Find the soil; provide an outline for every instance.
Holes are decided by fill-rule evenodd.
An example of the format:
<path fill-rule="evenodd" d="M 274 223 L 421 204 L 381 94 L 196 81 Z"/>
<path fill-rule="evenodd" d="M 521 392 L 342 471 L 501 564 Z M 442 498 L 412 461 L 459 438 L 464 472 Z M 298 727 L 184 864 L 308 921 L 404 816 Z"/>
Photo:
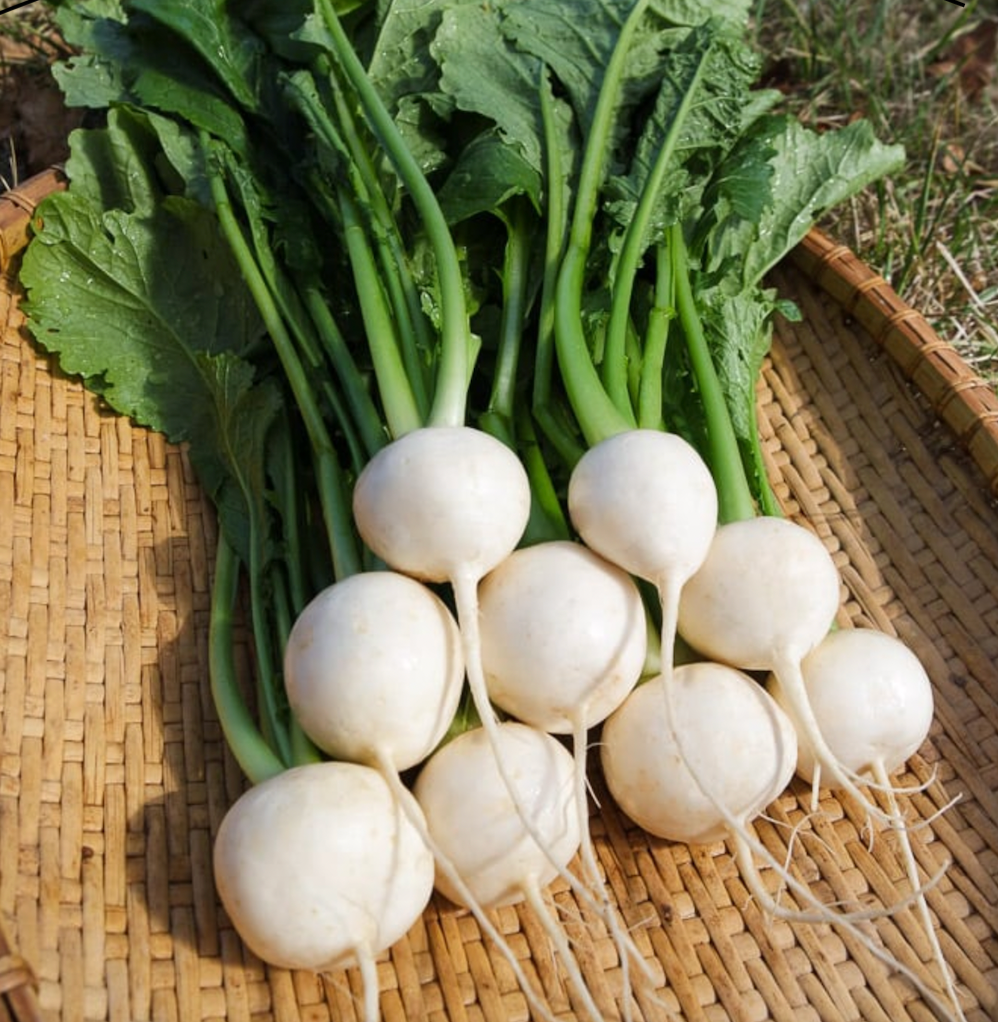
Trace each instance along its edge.
<path fill-rule="evenodd" d="M 43 55 L 7 38 L 0 38 L 0 190 L 13 187 L 34 174 L 63 161 L 68 154 L 68 137 L 71 130 L 79 125 L 82 119 L 82 111 L 68 108 L 64 105 L 61 92 Z"/>

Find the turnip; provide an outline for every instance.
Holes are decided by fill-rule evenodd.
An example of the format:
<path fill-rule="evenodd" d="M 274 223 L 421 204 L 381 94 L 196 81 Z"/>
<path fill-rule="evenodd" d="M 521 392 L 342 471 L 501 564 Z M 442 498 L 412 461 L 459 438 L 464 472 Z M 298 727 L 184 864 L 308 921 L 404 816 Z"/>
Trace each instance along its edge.
<path fill-rule="evenodd" d="M 854 777 L 864 775 L 889 790 L 889 775 L 903 765 L 925 741 L 933 719 L 934 703 L 931 682 L 918 657 L 902 642 L 886 633 L 864 628 L 843 628 L 827 634 L 803 659 L 801 669 L 807 697 L 825 742 L 840 766 Z M 799 743 L 797 773 L 805 780 L 820 784 L 822 761 L 806 738 Z M 787 696 L 778 678 L 771 674 L 766 685 L 779 704 L 787 706 Z"/>
<path fill-rule="evenodd" d="M 601 722 L 624 698 L 641 676 L 647 649 L 646 615 L 640 593 L 630 575 L 577 542 L 551 541 L 516 550 L 484 578 L 479 594 L 483 665 L 490 701 L 521 721 L 551 733 L 571 734 L 580 721 L 585 729 Z"/>
<path fill-rule="evenodd" d="M 443 746 L 430 758 L 415 780 L 413 791 L 425 815 L 429 832 L 463 882 L 458 888 L 447 875 L 437 875 L 437 888 L 450 900 L 467 906 L 469 894 L 475 905 L 490 908 L 526 901 L 533 909 L 560 956 L 571 983 L 591 1018 L 598 1020 L 603 1015 L 594 1002 L 566 938 L 543 899 L 542 890 L 561 874 L 579 849 L 582 824 L 574 791 L 574 763 L 571 755 L 559 741 L 547 733 L 518 722 L 510 721 L 499 724 L 491 738 L 482 727 L 467 731 Z M 524 825 L 524 816 L 529 816 L 530 828 Z"/>
<path fill-rule="evenodd" d="M 848 628 L 829 633 L 802 661 L 801 672 L 809 706 L 822 736 L 837 765 L 852 778 L 866 779 L 885 794 L 908 878 L 914 892 L 925 929 L 958 1019 L 962 1017 L 960 1003 L 920 886 L 918 869 L 890 775 L 907 762 L 927 738 L 933 718 L 934 704 L 931 681 L 918 657 L 901 640 L 880 631 Z M 825 762 L 805 734 L 799 742 L 796 772 L 811 784 L 816 795 Z M 794 712 L 780 679 L 771 674 L 766 684 L 777 702 Z"/>
<path fill-rule="evenodd" d="M 551 541 L 516 550 L 484 578 L 479 593 L 483 668 L 490 700 L 517 719 L 547 732 L 572 735 L 577 809 L 581 825 L 581 858 L 593 888 L 601 893 L 602 912 L 620 952 L 626 987 L 629 958 L 643 961 L 620 924 L 605 892 L 592 846 L 588 824 L 586 763 L 588 731 L 618 706 L 639 680 L 647 653 L 647 620 L 640 592 L 631 576 L 578 542 Z"/>
<path fill-rule="evenodd" d="M 834 622 L 840 601 L 840 579 L 834 560 L 820 539 L 810 530 L 787 519 L 763 516 L 725 523 L 719 527 L 704 562 L 683 589 L 679 606 L 679 632 L 703 656 L 749 671 L 767 671 L 779 678 L 785 704 L 810 747 L 820 756 L 830 776 L 877 817 L 885 815 L 867 799 L 830 750 L 815 719 L 801 678 L 800 661 L 827 635 Z"/>
<path fill-rule="evenodd" d="M 370 571 L 351 575 L 321 590 L 298 616 L 288 638 L 284 655 L 284 682 L 291 708 L 311 740 L 330 757 L 375 765 L 383 759 L 402 772 L 426 759 L 446 732 L 456 712 L 464 682 L 464 665 L 458 626 L 444 602 L 426 586 L 405 575 L 390 571 Z"/>
<path fill-rule="evenodd" d="M 763 688 L 742 672 L 721 664 L 703 661 L 678 666 L 669 680 L 660 675 L 636 688 L 604 724 L 600 749 L 604 775 L 611 794 L 626 814 L 651 834 L 674 841 L 694 844 L 709 843 L 731 837 L 738 843 L 749 823 L 785 789 L 796 767 L 797 739 L 791 720 Z M 722 804 L 743 826 L 732 827 L 717 805 Z M 667 682 L 672 686 L 669 700 L 663 691 Z"/>
<path fill-rule="evenodd" d="M 378 1018 L 378 988 L 374 959 L 407 932 L 428 905 L 434 883 L 434 861 L 411 818 L 421 816 L 418 805 L 408 792 L 394 792 L 376 770 L 352 763 L 324 762 L 292 768 L 250 788 L 226 811 L 214 844 L 214 873 L 219 896 L 239 935 L 257 956 L 275 966 L 326 973 L 357 965 L 363 976 L 365 1020 L 372 1022 Z"/>

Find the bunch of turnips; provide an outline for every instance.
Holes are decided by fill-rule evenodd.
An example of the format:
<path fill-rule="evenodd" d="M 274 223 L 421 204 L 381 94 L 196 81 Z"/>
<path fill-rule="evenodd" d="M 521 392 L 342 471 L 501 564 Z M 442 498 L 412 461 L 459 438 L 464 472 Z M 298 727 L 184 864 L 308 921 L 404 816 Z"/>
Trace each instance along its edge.
<path fill-rule="evenodd" d="M 324 973 L 359 965 L 367 1022 L 379 1015 L 376 958 L 409 931 L 434 894 L 473 913 L 542 1020 L 555 1014 L 496 924 L 493 909 L 525 900 L 537 915 L 581 1011 L 596 1021 L 612 1011 L 589 986 L 548 891 L 557 880 L 610 936 L 621 959 L 619 1009 L 632 1012 L 631 990 L 656 979 L 606 884 L 590 829 L 589 769 L 599 769 L 622 812 L 660 841 L 730 842 L 749 890 L 768 913 L 832 923 L 911 980 L 941 1013 L 960 1016 L 890 776 L 925 739 L 932 717 L 932 687 L 917 661 L 891 637 L 835 627 L 843 587 L 830 555 L 814 533 L 781 517 L 756 427 L 756 387 L 776 317 L 800 315 L 765 282 L 820 215 L 903 163 L 901 149 L 879 143 L 864 120 L 816 134 L 779 110 L 780 93 L 759 87 L 761 61 L 749 41 L 750 0 L 302 0 L 121 0 L 113 5 L 67 0 L 55 10 L 74 53 L 57 71 L 70 103 L 106 113 L 73 137 L 68 190 L 45 200 L 21 268 L 28 322 L 37 339 L 122 413 L 187 445 L 191 463 L 219 515 L 209 651 L 211 690 L 227 743 L 250 786 L 223 817 L 213 852 L 218 895 L 245 944 L 269 964 Z M 898 907 L 826 906 L 756 839 L 753 823 L 797 773 L 815 788 L 831 784 L 896 839 L 943 978 L 937 994 L 876 943 L 865 922 Z M 235 666 L 241 594 L 252 639 L 252 692 Z M 765 882 L 762 869 L 792 893 L 792 908 Z"/>

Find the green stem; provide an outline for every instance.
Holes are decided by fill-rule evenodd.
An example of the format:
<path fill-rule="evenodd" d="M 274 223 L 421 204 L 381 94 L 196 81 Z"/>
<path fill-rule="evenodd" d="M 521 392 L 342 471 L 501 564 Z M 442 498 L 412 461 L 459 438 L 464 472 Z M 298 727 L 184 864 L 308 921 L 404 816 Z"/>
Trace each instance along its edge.
<path fill-rule="evenodd" d="M 448 225 L 434 193 L 415 157 L 409 149 L 347 38 L 331 0 L 317 0 L 319 9 L 333 45 L 333 51 L 347 79 L 355 91 L 375 133 L 379 138 L 420 215 L 422 225 L 436 258 L 437 281 L 440 294 L 440 359 L 428 425 L 461 425 L 465 421 L 471 345 L 470 331 L 461 265 Z"/>
<path fill-rule="evenodd" d="M 706 66 L 706 50 L 701 55 L 694 72 L 686 87 L 655 160 L 652 169 L 643 185 L 637 206 L 625 232 L 613 282 L 610 314 L 604 344 L 604 383 L 608 393 L 623 415 L 633 416 L 628 387 L 626 345 L 634 283 L 646 248 L 649 231 L 659 194 L 671 165 L 673 156 Z"/>
<path fill-rule="evenodd" d="M 382 282 L 354 201 L 342 187 L 339 191 L 339 204 L 342 212 L 344 238 L 354 278 L 367 340 L 389 429 L 395 438 L 419 428 L 424 424 L 401 357 L 397 339 L 396 324 L 384 294 Z"/>
<path fill-rule="evenodd" d="M 429 411 L 425 362 L 419 354 L 430 350 L 431 344 L 425 316 L 422 311 L 419 296 L 409 271 L 409 263 L 398 232 L 398 225 L 390 210 L 372 163 L 369 151 L 361 140 L 353 113 L 326 59 L 315 63 L 324 71 L 329 88 L 321 97 L 312 73 L 301 71 L 287 76 L 287 89 L 292 100 L 307 119 L 320 146 L 325 146 L 351 185 L 357 202 L 368 213 L 383 285 L 387 291 L 397 327 L 397 339 L 411 390 L 422 420 Z M 330 200 L 328 179 L 316 168 L 309 173 L 313 197 L 329 223 L 342 227 L 340 211 Z M 335 107 L 337 122 L 333 123 L 328 110 L 329 103 Z"/>
<path fill-rule="evenodd" d="M 545 72 L 541 79 L 539 94 L 545 145 L 546 218 L 547 226 L 543 276 L 538 315 L 538 324 L 533 371 L 532 413 L 539 427 L 567 464 L 574 464 L 582 455 L 584 448 L 553 412 L 551 398 L 555 353 L 554 328 L 557 279 L 567 228 L 567 188 L 563 164 L 561 146 L 557 137 L 554 100 L 549 77 Z"/>
<path fill-rule="evenodd" d="M 283 560 L 286 566 L 288 599 L 291 613 L 296 616 L 304 607 L 308 599 L 309 587 L 306 581 L 305 567 L 306 563 L 301 541 L 302 511 L 299 496 L 302 486 L 299 476 L 289 416 L 285 416 L 284 420 L 273 433 L 279 446 L 271 460 L 274 465 L 272 472 L 276 509 L 282 523 L 283 550 Z M 283 651 L 284 639 L 282 635 L 281 646 Z"/>
<path fill-rule="evenodd" d="M 358 571 L 360 562 L 341 468 L 307 374 L 299 359 L 293 340 L 286 328 L 274 299 L 248 245 L 232 209 L 221 173 L 214 161 L 208 159 L 209 183 L 219 224 L 256 304 L 280 360 L 309 438 L 316 465 L 316 478 L 329 543 L 338 577 Z M 201 139 L 207 152 L 211 151 L 211 142 L 204 133 Z"/>
<path fill-rule="evenodd" d="M 741 453 L 722 386 L 713 361 L 693 295 L 682 225 L 670 227 L 669 238 L 673 266 L 677 309 L 707 425 L 707 458 L 718 490 L 719 504 L 719 521 L 725 522 L 755 517 L 756 509 L 744 469 Z"/>
<path fill-rule="evenodd" d="M 264 587 L 265 558 L 263 553 L 258 517 L 253 510 L 252 498 L 248 496 L 250 503 L 250 538 L 248 571 L 251 621 L 254 644 L 257 699 L 262 731 L 265 738 L 274 748 L 281 760 L 286 763 L 291 761 L 291 749 L 286 723 L 282 718 L 281 708 L 277 695 L 277 677 L 270 616 L 272 602 Z"/>
<path fill-rule="evenodd" d="M 531 252 L 529 232 L 530 210 L 526 200 L 512 200 L 512 208 L 508 216 L 503 217 L 508 229 L 502 276 L 503 304 L 499 338 L 498 354 L 494 371 L 489 406 L 490 412 L 501 417 L 512 431 L 518 370 L 528 301 L 530 256 Z"/>
<path fill-rule="evenodd" d="M 282 658 L 296 614 L 300 612 L 301 608 L 294 608 L 288 589 L 287 581 L 275 563 L 271 568 L 270 577 L 274 623 Z M 288 713 L 286 760 L 294 766 L 318 762 L 324 758 L 321 752 L 307 736 L 294 712 Z"/>
<path fill-rule="evenodd" d="M 209 632 L 209 681 L 212 698 L 226 742 L 243 772 L 252 784 L 256 784 L 285 770 L 286 766 L 264 739 L 245 702 L 237 679 L 234 655 L 234 611 L 238 594 L 240 561 L 224 536 L 220 533 L 216 552 L 215 575 L 212 585 Z"/>
<path fill-rule="evenodd" d="M 408 256 L 399 233 L 398 222 L 392 213 L 372 162 L 369 150 L 361 141 L 352 113 L 341 88 L 333 87 L 334 100 L 351 158 L 355 186 L 372 214 L 379 262 L 400 328 L 401 355 L 417 406 L 424 419 L 429 412 L 428 381 L 426 377 L 427 360 L 422 356 L 432 350 L 432 344 L 427 319 L 422 307 L 419 292 L 412 278 Z"/>
<path fill-rule="evenodd" d="M 674 283 L 671 262 L 667 255 L 666 247 L 660 243 L 656 250 L 656 279 L 653 302 L 650 312 L 645 336 L 641 378 L 639 386 L 638 411 L 638 424 L 640 428 L 666 429 L 663 414 L 663 372 L 670 324 L 675 317 Z"/>
<path fill-rule="evenodd" d="M 307 309 L 317 329 L 319 340 L 342 386 L 345 399 L 368 459 L 388 441 L 386 429 L 358 367 L 318 285 L 306 283 L 303 288 L 303 298 Z"/>
<path fill-rule="evenodd" d="M 567 247 L 561 265 L 556 286 L 554 327 L 556 347 L 561 374 L 573 408 L 587 442 L 591 446 L 611 435 L 633 428 L 631 420 L 621 412 L 604 388 L 588 347 L 581 315 L 585 274 L 606 156 L 609 151 L 614 117 L 632 38 L 650 0 L 637 0 L 621 29 L 616 45 L 607 65 L 582 159 Z"/>
<path fill-rule="evenodd" d="M 517 420 L 518 451 L 529 479 L 531 490 L 531 507 L 530 516 L 522 541 L 523 545 L 546 540 L 569 539 L 572 533 L 540 446 L 528 411 L 523 409 Z"/>

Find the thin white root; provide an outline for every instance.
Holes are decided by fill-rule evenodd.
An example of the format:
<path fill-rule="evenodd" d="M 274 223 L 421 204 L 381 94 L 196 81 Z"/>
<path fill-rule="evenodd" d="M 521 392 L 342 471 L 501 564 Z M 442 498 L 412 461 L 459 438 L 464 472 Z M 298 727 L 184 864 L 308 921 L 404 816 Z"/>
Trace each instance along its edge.
<path fill-rule="evenodd" d="M 363 995 L 363 1014 L 364 1022 L 379 1022 L 380 1017 L 379 994 L 379 985 L 375 960 L 368 947 L 360 947 L 355 950 L 362 981 Z"/>
<path fill-rule="evenodd" d="M 965 1022 L 962 1013 L 952 1015 L 947 1004 L 913 971 L 876 944 L 874 940 L 860 928 L 859 923 L 894 914 L 904 905 L 848 913 L 834 910 L 817 899 L 806 885 L 796 880 L 752 833 L 747 821 L 737 819 L 705 784 L 683 750 L 681 731 L 672 725 L 675 719 L 671 685 L 666 685 L 663 692 L 667 721 L 677 738 L 679 754 L 699 790 L 715 807 L 727 824 L 742 876 L 756 900 L 773 916 L 791 921 L 839 926 L 852 935 L 878 960 L 905 976 L 942 1017 L 951 1022 Z M 790 891 L 814 911 L 808 912 L 789 909 L 776 903 L 762 883 L 755 856 L 774 868 Z M 674 634 L 668 634 L 667 629 L 675 629 L 675 609 L 679 595 L 661 589 L 662 623 L 663 676 L 668 682 L 672 674 L 671 662 L 664 657 L 674 644 Z M 913 880 L 914 891 L 903 903 L 907 904 L 924 898 L 925 887 L 918 887 L 917 872 Z M 875 807 L 877 816 L 891 822 L 892 815 Z M 945 873 L 945 866 L 928 883 L 933 887 Z M 803 679 L 799 677 L 798 695 L 803 691 Z M 800 676 L 799 665 L 789 664 L 789 670 L 795 669 Z M 870 800 L 859 797 L 860 804 L 865 806 Z M 820 757 L 828 751 L 817 749 Z M 829 762 L 835 763 L 834 757 L 829 756 Z"/>
<path fill-rule="evenodd" d="M 815 915 L 785 908 L 775 903 L 763 885 L 753 855 L 771 860 L 763 845 L 749 837 L 747 832 L 732 835 L 740 871 L 754 898 L 769 915 L 791 922 L 817 923 L 840 926 L 854 937 L 876 958 L 888 967 L 904 976 L 915 987 L 938 1014 L 949 1022 L 965 1022 L 962 1015 L 952 1015 L 948 1006 L 915 972 L 888 953 L 857 925 L 857 919 L 862 921 L 862 914 L 846 914 L 829 910 L 829 906 L 817 900 L 805 886 L 789 876 L 781 877 L 793 893 L 816 909 Z M 893 908 L 879 911 L 879 917 L 896 914 L 897 910 L 915 899 L 911 897 Z M 866 917 L 872 919 L 877 915 Z"/>
<path fill-rule="evenodd" d="M 580 969 L 567 937 L 548 907 L 536 883 L 528 881 L 523 888 L 527 902 L 540 922 L 559 957 L 565 969 L 571 988 L 576 992 L 585 1011 L 584 1016 L 598 1022 L 604 1018 L 604 1014 L 596 1004 Z"/>
<path fill-rule="evenodd" d="M 539 1017 L 547 1022 L 557 1022 L 554 1015 L 530 982 L 512 949 L 489 918 L 485 910 L 479 903 L 449 858 L 434 839 L 424 821 L 412 809 L 409 801 L 403 794 L 408 795 L 408 791 L 388 757 L 378 752 L 375 765 L 382 774 L 412 823 L 429 849 L 437 866 L 446 877 L 474 917 L 483 931 L 491 940 L 508 965 L 529 1003 Z"/>
<path fill-rule="evenodd" d="M 927 900 L 919 885 L 918 868 L 909 837 L 908 829 L 896 800 L 895 793 L 884 765 L 880 762 L 874 764 L 874 775 L 880 789 L 886 794 L 891 815 L 898 823 L 894 828 L 897 833 L 903 861 L 910 884 L 917 897 L 916 902 L 928 940 L 932 949 L 934 959 L 939 966 L 946 992 L 952 1004 L 955 1013 L 953 1017 L 960 1022 L 965 1019 L 956 989 L 953 974 L 944 956 L 928 906 Z"/>
<path fill-rule="evenodd" d="M 624 1006 L 624 1021 L 631 1022 L 631 988 L 630 965 L 632 957 L 645 977 L 653 983 L 654 978 L 638 947 L 631 938 L 610 901 L 605 885 L 602 880 L 592 843 L 592 838 L 588 820 L 588 809 L 586 776 L 587 730 L 584 724 L 584 714 L 580 711 L 574 715 L 572 737 L 575 772 L 575 792 L 581 832 L 580 855 L 584 872 L 595 890 L 602 894 L 599 912 L 609 930 L 620 960 L 622 980 L 622 1002 Z"/>
<path fill-rule="evenodd" d="M 596 894 L 568 869 L 552 859 L 545 840 L 524 808 L 500 750 L 497 719 L 489 699 L 482 665 L 480 636 L 478 625 L 477 578 L 457 575 L 451 582 L 456 604 L 458 626 L 462 636 L 469 690 L 493 752 L 500 777 L 511 799 L 525 831 L 557 870 L 559 878 L 568 884 L 571 890 L 602 919 L 615 935 L 619 924 L 600 882 L 595 885 L 602 895 Z M 588 830 L 588 812 L 579 819 L 580 831 L 585 842 Z M 648 966 L 634 948 L 643 970 Z M 628 959 L 622 954 L 622 963 Z"/>

